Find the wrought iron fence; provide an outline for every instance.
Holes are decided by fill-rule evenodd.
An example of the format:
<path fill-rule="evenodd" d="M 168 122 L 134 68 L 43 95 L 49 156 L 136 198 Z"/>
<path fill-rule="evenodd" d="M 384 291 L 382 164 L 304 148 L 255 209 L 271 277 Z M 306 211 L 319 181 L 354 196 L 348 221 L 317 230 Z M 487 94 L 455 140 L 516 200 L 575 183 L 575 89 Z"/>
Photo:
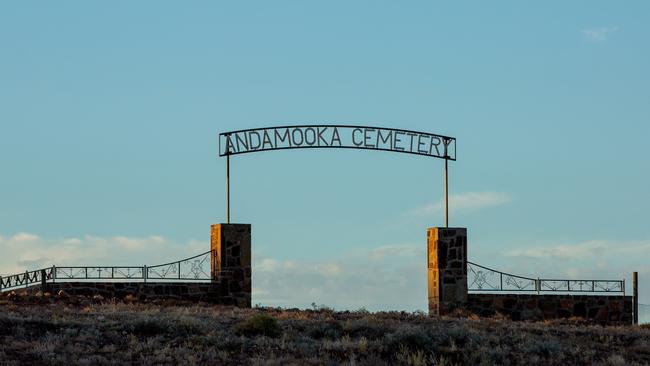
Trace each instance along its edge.
<path fill-rule="evenodd" d="M 53 272 L 51 267 L 46 269 L 42 269 L 31 271 L 27 271 L 23 273 L 13 275 L 5 276 L 0 276 L 0 291 L 7 289 L 15 288 L 23 286 L 27 287 L 31 284 L 38 283 L 42 283 L 44 279 L 46 281 L 53 279 Z"/>
<path fill-rule="evenodd" d="M 32 284 L 60 281 L 97 280 L 126 281 L 195 280 L 211 280 L 210 262 L 212 250 L 192 257 L 173 262 L 152 266 L 77 266 L 59 267 L 55 266 L 8 276 L 0 276 L 0 291 L 9 290 L 22 287 L 27 287 Z M 533 278 L 515 275 L 499 271 L 468 261 L 467 265 L 468 273 L 468 291 L 510 291 L 515 292 L 524 291 L 540 293 L 545 292 L 619 293 L 625 293 L 625 280 L 580 280 Z"/>
<path fill-rule="evenodd" d="M 499 271 L 469 261 L 467 262 L 468 286 L 468 291 L 502 291 L 511 292 L 526 291 L 539 293 L 544 292 L 571 292 L 594 293 L 625 293 L 625 280 L 584 280 L 562 279 L 533 278 L 515 275 Z"/>
<path fill-rule="evenodd" d="M 55 266 L 8 276 L 0 276 L 0 291 L 9 290 L 40 283 L 63 281 L 103 280 L 110 281 L 139 281 L 182 280 L 211 280 L 211 266 L 212 250 L 192 257 L 177 261 L 153 266 Z"/>

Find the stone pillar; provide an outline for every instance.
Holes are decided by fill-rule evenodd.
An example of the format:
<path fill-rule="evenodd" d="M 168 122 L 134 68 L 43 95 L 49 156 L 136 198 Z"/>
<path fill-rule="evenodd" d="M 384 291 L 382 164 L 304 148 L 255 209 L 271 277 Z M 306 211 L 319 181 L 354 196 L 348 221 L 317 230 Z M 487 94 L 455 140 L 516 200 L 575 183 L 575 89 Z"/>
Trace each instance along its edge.
<path fill-rule="evenodd" d="M 241 307 L 251 307 L 251 224 L 212 224 L 211 229 L 211 248 L 212 252 L 211 265 L 211 273 L 213 282 L 218 283 L 220 294 L 219 293 L 220 302 Z"/>
<path fill-rule="evenodd" d="M 428 297 L 429 315 L 434 316 L 447 314 L 455 309 L 464 307 L 467 302 L 467 228 L 439 228 L 435 227 L 427 230 L 428 283 Z"/>

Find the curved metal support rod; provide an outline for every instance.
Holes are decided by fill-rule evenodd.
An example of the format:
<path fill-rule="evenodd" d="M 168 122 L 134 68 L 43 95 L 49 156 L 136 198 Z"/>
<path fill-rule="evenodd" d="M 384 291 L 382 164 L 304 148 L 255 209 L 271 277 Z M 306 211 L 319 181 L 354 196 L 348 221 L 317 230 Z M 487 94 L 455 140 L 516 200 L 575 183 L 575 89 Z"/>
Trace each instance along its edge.
<path fill-rule="evenodd" d="M 472 265 L 490 271 L 504 274 L 505 275 L 519 278 L 529 280 L 536 280 L 535 278 L 531 278 L 517 275 L 511 274 L 493 269 L 482 265 L 477 264 L 473 262 L 467 261 L 468 265 Z"/>

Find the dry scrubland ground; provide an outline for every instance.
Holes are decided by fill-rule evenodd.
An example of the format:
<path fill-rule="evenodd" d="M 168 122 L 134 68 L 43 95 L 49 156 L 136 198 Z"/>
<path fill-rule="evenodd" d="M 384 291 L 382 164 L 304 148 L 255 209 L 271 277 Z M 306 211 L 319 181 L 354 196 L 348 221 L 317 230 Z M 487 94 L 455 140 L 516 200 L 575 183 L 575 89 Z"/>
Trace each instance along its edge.
<path fill-rule="evenodd" d="M 1 295 L 0 300 L 0 364 L 94 365 L 259 364 L 447 365 L 588 364 L 619 365 L 650 364 L 650 329 L 641 327 L 605 327 L 581 324 L 574 321 L 536 323 L 514 322 L 501 319 L 453 318 L 433 319 L 421 314 L 397 312 L 372 313 L 362 310 L 351 312 L 336 312 L 326 308 L 312 310 L 242 309 L 220 306 L 175 303 L 149 304 L 66 297 L 24 296 Z"/>

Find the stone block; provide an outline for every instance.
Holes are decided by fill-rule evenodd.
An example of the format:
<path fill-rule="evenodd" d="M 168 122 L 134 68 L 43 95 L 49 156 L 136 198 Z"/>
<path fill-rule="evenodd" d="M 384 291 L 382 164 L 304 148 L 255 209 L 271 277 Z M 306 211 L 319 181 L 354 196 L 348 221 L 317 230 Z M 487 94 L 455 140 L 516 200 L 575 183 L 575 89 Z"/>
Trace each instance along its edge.
<path fill-rule="evenodd" d="M 564 308 L 558 308 L 556 314 L 558 318 L 568 318 L 572 316 L 572 312 Z"/>
<path fill-rule="evenodd" d="M 515 309 L 517 304 L 517 299 L 512 297 L 510 297 L 503 300 L 503 308 L 506 309 Z"/>
<path fill-rule="evenodd" d="M 595 317 L 595 320 L 600 322 L 605 323 L 609 321 L 609 309 L 606 307 L 601 307 L 601 308 L 597 310 L 597 313 Z"/>
<path fill-rule="evenodd" d="M 609 303 L 609 307 L 611 311 L 615 311 L 618 312 L 622 311 L 623 307 L 622 301 L 620 300 L 611 300 Z"/>
<path fill-rule="evenodd" d="M 526 301 L 526 309 L 534 309 L 538 308 L 538 305 L 536 300 L 532 299 Z"/>
<path fill-rule="evenodd" d="M 574 302 L 573 307 L 573 316 L 585 318 L 587 315 L 586 304 L 583 302 Z"/>
<path fill-rule="evenodd" d="M 544 298 L 544 299 L 540 301 L 540 307 L 542 311 L 546 314 L 546 313 L 553 314 L 556 312 L 557 306 L 556 302 L 554 299 Z"/>
<path fill-rule="evenodd" d="M 570 299 L 566 298 L 568 299 L 561 299 L 560 302 L 560 308 L 565 310 L 569 310 L 573 308 L 574 301 L 572 300 L 574 299 Z"/>

